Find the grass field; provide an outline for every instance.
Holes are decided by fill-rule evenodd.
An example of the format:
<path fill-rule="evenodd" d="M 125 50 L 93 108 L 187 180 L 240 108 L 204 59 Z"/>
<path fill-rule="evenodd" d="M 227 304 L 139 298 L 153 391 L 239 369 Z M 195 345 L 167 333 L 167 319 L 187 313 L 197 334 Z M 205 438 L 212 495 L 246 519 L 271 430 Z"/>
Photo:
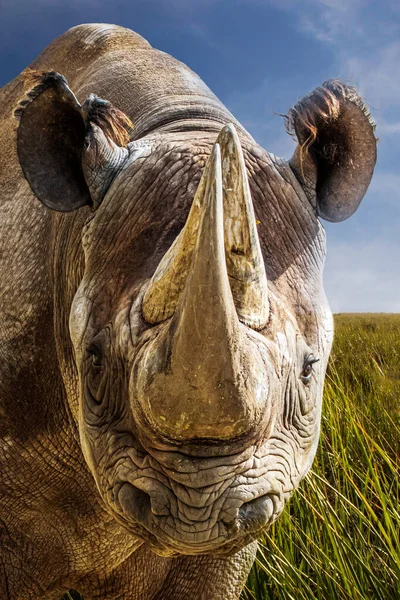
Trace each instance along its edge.
<path fill-rule="evenodd" d="M 259 555 L 242 596 L 243 600 L 313 600 L 400 600 L 400 516 L 399 511 L 400 487 L 400 315 L 361 314 L 353 315 L 342 314 L 335 317 L 336 330 L 335 340 L 325 387 L 321 442 L 312 470 L 293 497 L 281 518 L 261 540 Z"/>
<path fill-rule="evenodd" d="M 262 539 L 258 559 L 251 573 L 243 599 L 309 600 L 390 600 L 400 599 L 400 516 L 399 511 L 400 489 L 400 315 L 359 314 L 335 316 L 335 339 L 325 386 L 323 420 L 320 446 L 312 470 L 294 496 L 279 521 Z"/>

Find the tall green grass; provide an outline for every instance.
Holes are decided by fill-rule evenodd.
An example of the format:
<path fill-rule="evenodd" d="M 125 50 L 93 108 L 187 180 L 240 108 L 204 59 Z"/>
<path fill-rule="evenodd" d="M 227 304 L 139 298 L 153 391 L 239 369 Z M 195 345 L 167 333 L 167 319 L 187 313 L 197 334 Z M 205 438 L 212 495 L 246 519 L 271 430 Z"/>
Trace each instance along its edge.
<path fill-rule="evenodd" d="M 400 315 L 372 315 L 336 315 L 335 339 L 325 387 L 321 440 L 312 470 L 305 479 L 278 521 L 261 539 L 259 553 L 242 596 L 243 600 L 395 600 L 400 599 L 400 516 L 399 511 L 400 489 Z"/>
<path fill-rule="evenodd" d="M 336 335 L 325 386 L 321 441 L 313 467 L 277 523 L 262 538 L 256 563 L 249 577 L 242 599 L 314 600 L 400 599 L 400 517 L 399 510 L 400 488 L 399 478 L 400 454 L 400 315 L 339 315 L 335 317 Z"/>

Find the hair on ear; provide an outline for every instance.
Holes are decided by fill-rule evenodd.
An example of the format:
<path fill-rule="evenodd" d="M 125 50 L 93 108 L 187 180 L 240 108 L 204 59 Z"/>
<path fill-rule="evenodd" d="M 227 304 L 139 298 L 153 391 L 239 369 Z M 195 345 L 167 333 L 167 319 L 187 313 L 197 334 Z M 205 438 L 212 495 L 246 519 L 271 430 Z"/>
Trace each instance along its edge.
<path fill-rule="evenodd" d="M 129 141 L 129 132 L 133 127 L 130 119 L 108 101 L 99 98 L 93 94 L 81 105 L 61 74 L 52 71 L 41 73 L 29 69 L 25 74 L 25 83 L 33 86 L 19 105 L 14 114 L 20 120 L 17 132 L 17 150 L 21 168 L 35 195 L 48 208 L 65 212 L 73 211 L 85 205 L 93 205 L 94 201 L 86 179 L 87 173 L 84 169 L 92 161 L 94 169 L 100 173 L 108 159 L 113 155 L 112 165 L 116 166 L 116 159 L 128 151 L 124 148 Z M 100 150 L 99 144 L 107 147 L 107 152 Z"/>
<path fill-rule="evenodd" d="M 42 72 L 31 69 L 26 69 L 24 72 L 26 82 L 27 82 L 32 86 L 26 94 L 26 98 L 20 101 L 14 112 L 14 117 L 20 121 L 23 113 L 28 104 L 42 93 L 42 92 L 51 87 L 63 87 L 68 88 L 68 83 L 64 76 L 56 72 Z M 78 101 L 76 101 L 78 106 Z"/>
<path fill-rule="evenodd" d="M 123 147 L 129 143 L 131 133 L 134 127 L 130 118 L 121 111 L 115 107 L 109 102 L 100 98 L 94 94 L 90 94 L 86 101 L 82 104 L 82 109 L 87 121 L 100 127 L 108 142 L 112 141 L 117 145 Z"/>
<path fill-rule="evenodd" d="M 299 141 L 289 164 L 317 215 L 328 221 L 337 222 L 347 219 L 356 211 L 367 190 L 373 174 L 377 154 L 376 150 L 375 123 L 366 105 L 354 87 L 337 80 L 329 80 L 299 101 L 286 115 L 286 131 Z"/>
<path fill-rule="evenodd" d="M 376 125 L 368 108 L 354 87 L 345 84 L 336 78 L 325 82 L 302 99 L 284 115 L 286 132 L 299 142 L 300 165 L 301 169 L 310 148 L 317 139 L 319 132 L 324 126 L 334 122 L 339 119 L 343 101 L 349 101 L 358 107 L 367 119 L 374 132 Z M 329 163 L 333 163 L 338 148 L 332 139 L 332 144 L 325 144 L 323 149 L 324 159 Z"/>
<path fill-rule="evenodd" d="M 83 116 L 88 126 L 91 123 L 98 125 L 102 129 L 107 140 L 113 142 L 119 146 L 123 147 L 129 143 L 131 133 L 134 129 L 134 125 L 128 116 L 114 106 L 108 101 L 102 99 L 94 94 L 90 94 L 86 101 L 80 106 L 76 99 L 76 104 L 81 108 Z M 68 83 L 64 76 L 56 72 L 42 72 L 31 69 L 28 69 L 24 72 L 26 76 L 25 79 L 33 86 L 26 94 L 26 98 L 21 101 L 14 112 L 14 117 L 20 120 L 23 112 L 27 105 L 49 87 L 65 87 L 70 91 L 68 87 Z"/>

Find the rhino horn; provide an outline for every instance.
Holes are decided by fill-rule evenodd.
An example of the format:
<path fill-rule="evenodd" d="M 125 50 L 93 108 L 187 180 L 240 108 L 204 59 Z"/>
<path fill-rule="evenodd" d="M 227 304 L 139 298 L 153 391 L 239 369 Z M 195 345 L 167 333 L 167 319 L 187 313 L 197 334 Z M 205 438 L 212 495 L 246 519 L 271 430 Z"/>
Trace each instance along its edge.
<path fill-rule="evenodd" d="M 190 269 L 175 318 L 177 319 L 175 344 L 182 347 L 175 354 L 181 356 L 196 353 L 198 362 L 198 351 L 203 348 L 209 357 L 215 349 L 217 357 L 229 355 L 232 341 L 238 338 L 239 323 L 232 294 L 226 266 L 224 240 L 223 199 L 220 146 L 215 144 L 203 175 L 204 179 L 202 205 L 202 213 L 197 232 L 196 244 L 193 250 Z M 220 344 L 227 345 L 227 352 L 215 346 Z"/>
<path fill-rule="evenodd" d="M 224 214 L 224 228 L 225 254 L 230 285 L 239 319 L 247 325 L 255 329 L 262 329 L 266 324 L 269 315 L 267 280 L 260 245 L 243 154 L 238 136 L 233 125 L 227 125 L 221 132 L 218 138 L 221 153 Z M 151 281 L 143 301 L 143 313 L 146 321 L 152 324 L 161 322 L 173 316 L 183 292 L 192 261 L 202 209 L 202 205 L 210 170 L 206 168 L 199 184 L 185 227 L 162 259 Z"/>
<path fill-rule="evenodd" d="M 240 320 L 247 325 L 255 329 L 261 329 L 267 324 L 269 313 L 267 278 L 257 230 L 256 222 L 243 153 L 238 135 L 233 125 L 229 124 L 223 128 L 217 140 L 221 147 L 222 177 L 224 200 L 224 221 L 225 249 L 228 273 L 233 297 Z"/>
<path fill-rule="evenodd" d="M 163 328 L 155 339 L 153 346 L 146 351 L 146 362 L 138 377 L 139 390 L 132 395 L 141 403 L 144 412 L 154 429 L 169 438 L 188 441 L 202 438 L 231 439 L 252 431 L 258 421 L 261 406 L 267 396 L 265 368 L 239 320 L 228 275 L 225 249 L 221 149 L 216 142 L 207 163 L 196 199 L 199 215 L 189 269 L 179 302 L 168 327 Z M 178 254 L 181 262 L 187 259 Z M 189 227 L 193 226 L 189 217 Z"/>

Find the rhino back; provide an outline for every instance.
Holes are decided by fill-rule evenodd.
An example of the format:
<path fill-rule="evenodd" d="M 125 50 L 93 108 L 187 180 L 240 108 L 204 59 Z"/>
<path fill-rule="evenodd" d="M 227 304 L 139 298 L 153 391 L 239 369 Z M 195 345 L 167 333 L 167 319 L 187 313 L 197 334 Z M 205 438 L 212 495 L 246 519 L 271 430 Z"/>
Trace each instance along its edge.
<path fill-rule="evenodd" d="M 232 121 L 242 130 L 239 124 L 203 81 L 184 64 L 167 54 L 151 47 L 144 38 L 130 30 L 116 25 L 98 24 L 88 24 L 74 27 L 58 38 L 45 49 L 31 65 L 34 69 L 60 71 L 65 77 L 81 102 L 90 94 L 94 93 L 110 101 L 132 119 L 135 129 L 134 136 L 138 138 L 153 130 L 197 128 L 219 132 L 221 123 Z"/>

